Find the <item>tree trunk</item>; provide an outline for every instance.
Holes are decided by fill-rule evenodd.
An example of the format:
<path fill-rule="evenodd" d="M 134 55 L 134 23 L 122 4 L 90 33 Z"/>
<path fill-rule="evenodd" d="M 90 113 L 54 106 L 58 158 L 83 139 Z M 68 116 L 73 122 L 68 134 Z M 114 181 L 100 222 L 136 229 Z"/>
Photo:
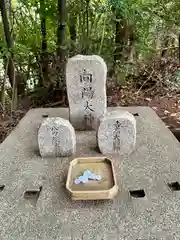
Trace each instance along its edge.
<path fill-rule="evenodd" d="M 80 14 L 81 22 L 80 20 L 81 26 L 80 25 L 81 31 L 81 53 L 83 54 L 87 54 L 86 47 L 87 46 L 86 41 L 87 40 L 86 37 L 87 36 L 86 31 L 86 26 L 87 28 L 86 22 L 87 24 L 86 19 L 87 15 L 86 14 L 86 10 L 85 1 L 83 0 L 81 1 L 80 10 Z"/>
<path fill-rule="evenodd" d="M 77 34 L 76 29 L 77 19 L 77 15 L 76 13 L 72 14 L 74 15 L 70 14 L 69 19 L 69 28 L 71 43 L 71 51 L 73 52 L 76 46 L 76 40 Z"/>
<path fill-rule="evenodd" d="M 180 35 L 179 33 L 178 44 L 178 51 L 179 63 L 180 65 Z"/>
<path fill-rule="evenodd" d="M 75 12 L 74 11 L 72 15 L 72 13 L 69 14 L 69 25 L 70 37 L 73 42 L 77 41 L 76 40 L 77 33 L 76 31 L 77 17 L 77 13 Z M 72 7 L 70 8 L 72 9 Z M 72 10 L 70 11 L 72 12 Z"/>
<path fill-rule="evenodd" d="M 118 20 L 118 16 L 117 15 L 116 19 L 115 42 L 114 60 L 116 63 L 119 60 L 123 60 L 123 50 L 125 45 L 126 31 L 126 27 L 125 20 Z"/>
<path fill-rule="evenodd" d="M 1 88 L 1 101 L 3 113 L 4 113 L 5 109 L 5 88 L 7 75 L 9 62 L 9 59 L 7 59 L 7 61 L 5 69 L 5 73 Z"/>
<path fill-rule="evenodd" d="M 132 29 L 131 30 L 129 38 L 129 43 L 130 41 L 129 48 L 129 60 L 132 64 L 133 63 L 136 51 L 135 46 L 135 35 Z"/>
<path fill-rule="evenodd" d="M 8 75 L 11 86 L 13 86 L 14 72 L 15 70 L 13 62 L 13 55 L 12 50 L 13 44 L 13 40 L 11 36 L 9 23 L 6 9 L 6 5 L 5 0 L 0 0 L 0 9 L 2 17 L 3 23 L 4 31 L 7 47 L 10 53 L 8 69 Z M 4 57 L 5 63 L 5 67 L 7 62 L 7 57 L 6 56 Z"/>
<path fill-rule="evenodd" d="M 67 55 L 66 48 L 66 0 L 58 0 L 58 21 L 57 38 L 57 57 L 59 65 L 59 69 L 58 73 L 59 75 L 58 84 L 59 86 L 59 79 L 61 82 L 63 86 L 65 82 L 65 76 L 66 58 L 66 53 Z"/>
<path fill-rule="evenodd" d="M 86 0 L 86 52 L 88 55 L 89 45 L 89 0 Z"/>
<path fill-rule="evenodd" d="M 169 39 L 169 37 L 167 36 L 163 44 L 162 52 L 161 53 L 161 57 L 165 57 L 168 49 Z"/>
<path fill-rule="evenodd" d="M 46 20 L 45 9 L 45 5 L 44 0 L 40 0 L 40 11 L 41 27 L 42 42 L 41 51 L 41 60 L 42 70 L 42 74 L 43 80 L 42 78 L 40 82 L 42 82 L 44 87 L 48 82 L 49 84 L 48 73 L 48 59 L 47 46 L 47 42 L 46 25 Z"/>
<path fill-rule="evenodd" d="M 77 19 L 75 16 L 73 19 L 72 18 L 69 26 L 70 36 L 70 37 L 73 42 L 77 41 L 76 40 L 77 33 L 76 32 L 76 23 Z"/>

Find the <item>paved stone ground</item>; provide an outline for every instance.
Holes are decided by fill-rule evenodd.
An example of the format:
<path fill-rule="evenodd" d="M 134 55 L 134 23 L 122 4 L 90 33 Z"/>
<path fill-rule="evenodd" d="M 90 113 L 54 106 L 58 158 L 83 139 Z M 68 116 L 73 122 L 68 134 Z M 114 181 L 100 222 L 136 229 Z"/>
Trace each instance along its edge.
<path fill-rule="evenodd" d="M 74 202 L 69 198 L 65 188 L 66 177 L 70 161 L 77 156 L 97 156 L 102 155 L 97 152 L 95 136 L 95 132 L 76 132 L 77 136 L 77 151 L 76 156 L 69 158 L 56 158 L 42 159 L 39 155 L 37 141 L 37 131 L 43 118 L 42 115 L 47 114 L 50 116 L 59 116 L 68 119 L 68 109 L 36 109 L 29 111 L 12 133 L 6 139 L 0 146 L 0 185 L 5 185 L 4 189 L 0 187 L 0 239 L 3 240 L 61 240 L 78 239 L 93 240 L 106 239 L 131 240 L 140 239 L 150 240 L 154 239 L 161 240 L 179 239 L 180 227 L 180 191 L 171 191 L 167 183 L 174 181 L 180 181 L 180 162 L 179 158 L 180 152 L 180 145 L 173 135 L 165 126 L 153 110 L 147 107 L 131 107 L 126 109 L 132 113 L 139 113 L 136 117 L 137 123 L 137 142 L 136 147 L 132 154 L 128 157 L 121 157 L 114 159 L 115 166 L 119 188 L 118 196 L 114 200 L 108 201 L 80 201 Z M 24 192 L 30 189 L 38 189 L 41 185 L 42 187 L 38 200 L 33 202 L 24 198 Z M 144 189 L 146 196 L 143 198 L 134 198 L 130 196 L 129 191 L 138 189 Z M 109 108 L 110 111 L 116 108 Z"/>

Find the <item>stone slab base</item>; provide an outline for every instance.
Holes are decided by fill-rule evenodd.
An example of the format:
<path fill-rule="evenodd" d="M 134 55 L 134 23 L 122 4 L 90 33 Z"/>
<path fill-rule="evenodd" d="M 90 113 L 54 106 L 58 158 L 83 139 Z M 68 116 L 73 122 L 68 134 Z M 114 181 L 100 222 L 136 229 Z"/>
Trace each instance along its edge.
<path fill-rule="evenodd" d="M 67 173 L 70 161 L 77 156 L 101 156 L 97 148 L 95 132 L 76 132 L 77 142 L 77 152 L 75 156 L 68 158 L 53 158 L 45 159 L 41 158 L 38 152 L 37 136 L 37 132 L 44 115 L 55 116 L 59 116 L 69 120 L 68 109 L 63 108 L 51 109 L 36 109 L 30 110 L 15 129 L 0 146 L 0 223 L 1 227 L 0 236 L 1 240 L 9 240 L 13 239 L 30 240 L 38 239 L 47 240 L 60 240 L 81 239 L 85 240 L 106 239 L 122 240 L 149 239 L 179 239 L 180 227 L 179 221 L 180 215 L 180 194 L 177 183 L 169 187 L 167 183 L 180 182 L 180 144 L 152 109 L 145 107 L 133 107 L 131 108 L 123 108 L 134 114 L 137 122 L 137 137 L 136 146 L 132 154 L 127 157 L 118 157 L 113 160 L 114 162 L 119 190 L 118 196 L 114 200 L 106 201 L 72 201 L 66 191 L 65 186 Z M 109 108 L 108 111 L 116 110 L 119 108 Z M 25 193 L 30 195 L 28 199 L 24 197 Z M 33 194 L 34 190 L 38 194 Z M 178 190 L 173 192 L 171 189 Z"/>

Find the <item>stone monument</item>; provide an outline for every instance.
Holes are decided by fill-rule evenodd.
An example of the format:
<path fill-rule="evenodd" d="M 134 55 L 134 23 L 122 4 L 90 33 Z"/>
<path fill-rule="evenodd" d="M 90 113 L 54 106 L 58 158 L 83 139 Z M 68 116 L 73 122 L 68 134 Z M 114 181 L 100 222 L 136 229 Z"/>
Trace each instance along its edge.
<path fill-rule="evenodd" d="M 99 148 L 103 155 L 104 154 L 108 154 L 119 153 L 123 155 L 124 154 L 130 154 L 133 150 L 135 146 L 136 140 L 136 121 L 133 115 L 127 111 L 117 110 L 119 111 L 114 111 L 107 114 L 104 117 L 101 121 L 98 131 L 97 136 Z"/>
<path fill-rule="evenodd" d="M 69 59 L 67 64 L 66 75 L 67 91 L 69 103 L 70 121 L 76 130 L 96 130 L 99 125 L 99 119 L 105 115 L 107 108 L 106 85 L 107 68 L 106 64 L 102 58 L 98 56 L 94 55 L 90 56 L 81 55 L 77 55 Z"/>
<path fill-rule="evenodd" d="M 61 156 L 62 157 L 69 156 L 75 153 L 76 147 L 76 138 L 74 129 L 70 123 L 69 121 L 59 117 L 52 117 L 44 120 L 39 129 L 38 134 L 38 142 L 40 154 L 43 157 L 57 157 Z"/>

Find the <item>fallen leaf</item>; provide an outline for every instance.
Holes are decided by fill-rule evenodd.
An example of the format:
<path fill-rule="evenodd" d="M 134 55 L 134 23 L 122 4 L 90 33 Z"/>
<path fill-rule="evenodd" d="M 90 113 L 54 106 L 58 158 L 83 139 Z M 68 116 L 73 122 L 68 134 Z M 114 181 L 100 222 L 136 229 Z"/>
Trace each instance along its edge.
<path fill-rule="evenodd" d="M 177 113 L 173 113 L 169 116 L 174 117 L 178 114 Z"/>
<path fill-rule="evenodd" d="M 165 110 L 164 111 L 165 116 L 166 115 L 170 113 L 169 111 Z"/>
<path fill-rule="evenodd" d="M 152 101 L 152 99 L 150 98 L 145 98 L 146 101 Z"/>

